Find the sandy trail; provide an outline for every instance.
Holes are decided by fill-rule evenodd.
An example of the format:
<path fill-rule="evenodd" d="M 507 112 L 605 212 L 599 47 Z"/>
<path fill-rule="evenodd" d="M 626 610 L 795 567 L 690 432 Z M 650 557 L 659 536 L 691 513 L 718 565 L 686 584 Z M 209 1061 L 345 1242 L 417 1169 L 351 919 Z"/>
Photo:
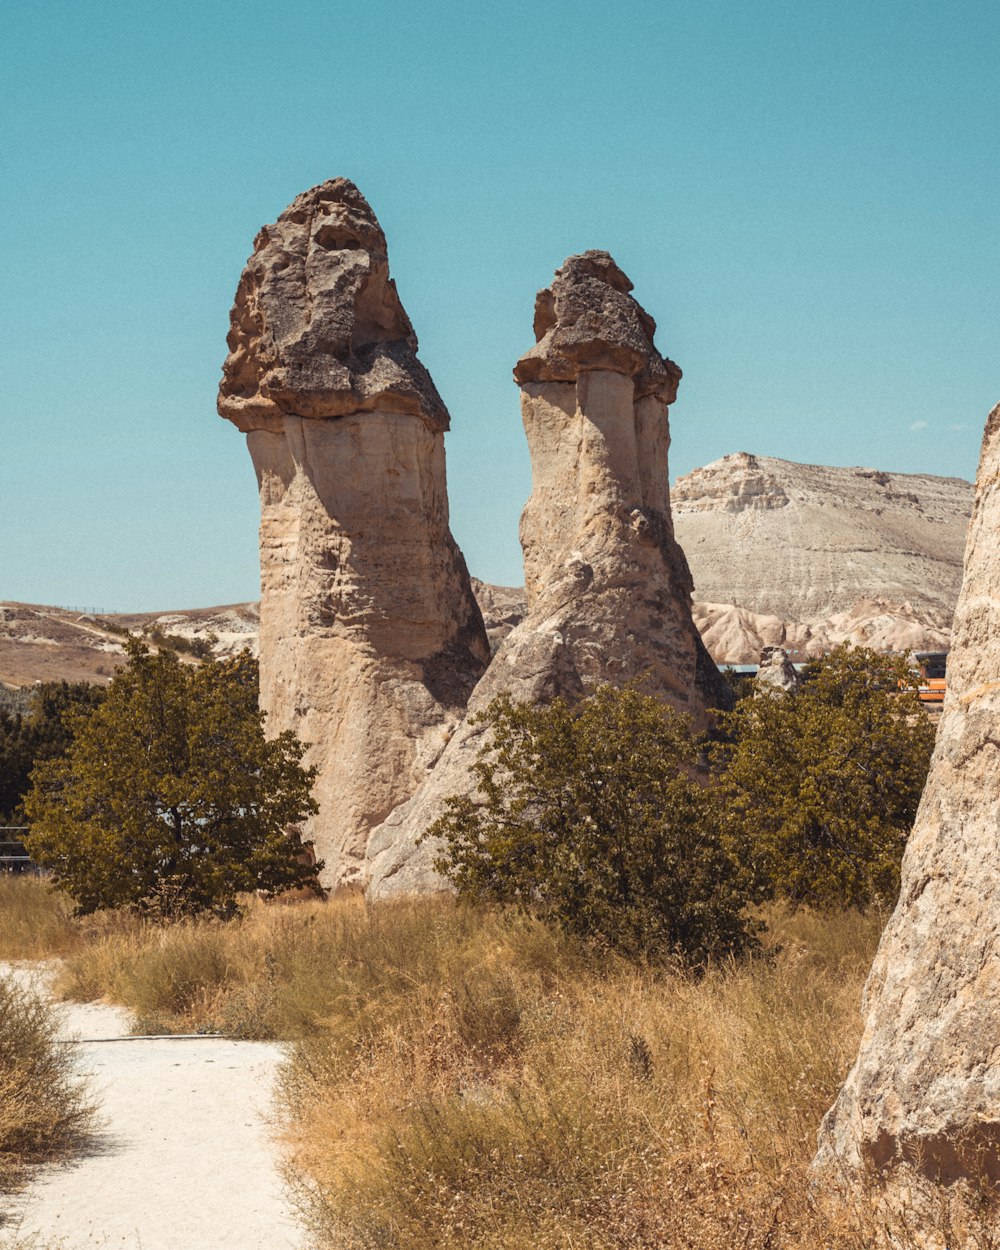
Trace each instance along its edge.
<path fill-rule="evenodd" d="M 77 1038 L 80 1070 L 87 1075 L 102 1122 L 91 1149 L 73 1164 L 41 1169 L 25 1193 L 14 1200 L 0 1243 L 14 1234 L 19 1244 L 74 1250 L 102 1247 L 144 1250 L 296 1250 L 306 1244 L 283 1191 L 278 1172 L 279 1155 L 268 1124 L 275 1074 L 283 1054 L 279 1045 L 214 1039 L 94 1041 L 128 1035 L 129 1015 L 122 1009 L 96 1004 L 61 1004 L 63 1036 Z M 32 987 L 46 989 L 49 972 L 43 965 L 0 965 L 1 971 Z"/>

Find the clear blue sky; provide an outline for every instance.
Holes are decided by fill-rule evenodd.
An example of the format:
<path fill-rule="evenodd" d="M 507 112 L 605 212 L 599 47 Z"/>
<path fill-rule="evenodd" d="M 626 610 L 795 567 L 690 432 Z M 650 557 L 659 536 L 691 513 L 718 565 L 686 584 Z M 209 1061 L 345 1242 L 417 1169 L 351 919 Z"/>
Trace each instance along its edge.
<path fill-rule="evenodd" d="M 1 58 L 3 293 L 0 332 L 0 597 L 132 611 L 203 605 L 257 596 L 257 490 L 242 436 L 214 413 L 232 295 L 255 232 L 301 190 L 337 174 L 355 179 L 389 235 L 391 269 L 453 423 L 447 445 L 453 528 L 474 573 L 497 582 L 521 580 L 517 519 L 530 483 L 511 364 L 530 343 L 534 295 L 567 254 L 598 246 L 612 251 L 659 325 L 658 345 L 685 370 L 672 418 L 672 475 L 740 449 L 797 460 L 973 477 L 985 415 L 1000 396 L 1000 131 L 996 85 L 1000 8 L 993 0 L 803 0 L 526 3 L 175 0 L 162 6 L 112 0 L 26 0 L 6 6 Z"/>

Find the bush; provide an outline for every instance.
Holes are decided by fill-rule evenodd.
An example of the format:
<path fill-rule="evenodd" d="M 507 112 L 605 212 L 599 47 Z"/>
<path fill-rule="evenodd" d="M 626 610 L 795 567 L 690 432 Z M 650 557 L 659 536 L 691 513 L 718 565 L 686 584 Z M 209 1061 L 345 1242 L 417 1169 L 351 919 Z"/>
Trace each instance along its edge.
<path fill-rule="evenodd" d="M 517 905 L 556 923 L 566 931 L 631 956 L 676 959 L 695 966 L 717 957 L 743 954 L 754 946 L 754 926 L 743 913 L 748 897 L 745 876 L 716 832 L 706 795 L 695 774 L 699 755 L 686 719 L 637 689 L 605 686 L 573 708 L 560 699 L 546 707 L 519 706 L 503 696 L 479 718 L 491 731 L 474 767 L 479 783 L 479 795 L 450 798 L 444 815 L 423 836 L 443 840 L 436 868 L 454 884 L 461 898 Z"/>
<path fill-rule="evenodd" d="M 30 786 L 30 775 L 36 763 L 61 756 L 67 749 L 72 737 L 66 714 L 85 714 L 98 706 L 105 694 L 102 687 L 83 682 L 71 683 L 62 681 L 40 684 L 27 694 L 23 711 L 0 709 L 0 824 L 17 823 L 23 818 L 22 801 Z"/>
<path fill-rule="evenodd" d="M 314 773 L 299 766 L 303 748 L 290 732 L 266 741 L 257 701 L 257 667 L 247 655 L 190 668 L 168 651 L 155 655 L 134 638 L 125 644 L 130 663 L 110 683 L 105 701 L 89 715 L 69 719 L 75 737 L 66 755 L 37 765 L 25 807 L 31 823 L 27 850 L 75 900 L 81 913 L 122 906 L 169 915 L 211 911 L 219 915 L 232 915 L 238 893 L 256 890 L 270 892 L 301 885 L 315 887 L 318 866 L 310 865 L 294 825 L 316 808 L 309 793 Z"/>
<path fill-rule="evenodd" d="M 77 1148 L 91 1125 L 93 1111 L 75 1074 L 72 1050 L 56 1040 L 56 1022 L 50 1009 L 37 995 L 0 976 L 0 1192 L 11 1190 L 22 1178 L 25 1165 L 58 1158 Z"/>
<path fill-rule="evenodd" d="M 862 648 L 840 647 L 807 670 L 805 683 L 797 694 L 745 698 L 721 722 L 728 739 L 716 751 L 723 770 L 715 794 L 718 819 L 751 856 L 759 894 L 820 906 L 892 905 L 898 891 L 900 861 L 927 775 L 935 733 L 916 696 L 916 679 L 905 661 Z"/>

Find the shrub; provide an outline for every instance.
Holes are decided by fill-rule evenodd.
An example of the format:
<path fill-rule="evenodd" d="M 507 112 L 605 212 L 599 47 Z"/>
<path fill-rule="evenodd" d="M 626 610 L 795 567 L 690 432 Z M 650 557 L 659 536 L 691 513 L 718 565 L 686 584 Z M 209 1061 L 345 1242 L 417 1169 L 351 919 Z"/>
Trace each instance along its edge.
<path fill-rule="evenodd" d="M 572 708 L 561 699 L 546 707 L 516 705 L 507 697 L 496 700 L 480 719 L 490 731 L 475 765 L 479 794 L 448 799 L 445 814 L 424 835 L 443 841 L 436 866 L 463 898 L 513 904 L 534 912 L 585 939 L 636 957 L 675 958 L 697 966 L 719 956 L 740 955 L 754 946 L 754 926 L 743 913 L 747 898 L 746 878 L 717 834 L 705 793 L 695 775 L 699 755 L 686 719 L 637 689 L 604 686 Z"/>
<path fill-rule="evenodd" d="M 925 781 L 935 734 L 916 697 L 916 680 L 905 661 L 862 648 L 840 647 L 808 669 L 805 683 L 797 695 L 744 698 L 721 722 L 728 739 L 716 751 L 723 770 L 715 794 L 718 819 L 751 856 L 759 894 L 820 906 L 891 905 L 898 891 L 900 860 Z"/>
<path fill-rule="evenodd" d="M 37 995 L 0 975 L 0 1191 L 10 1191 L 22 1178 L 25 1165 L 61 1157 L 77 1147 L 92 1124 L 92 1108 L 74 1070 L 73 1051 L 56 1040 L 56 1022 L 50 1009 Z"/>
<path fill-rule="evenodd" d="M 67 754 L 37 766 L 25 805 L 32 826 L 26 842 L 31 855 L 75 899 L 81 913 L 122 906 L 170 915 L 209 911 L 232 915 L 238 893 L 255 890 L 271 892 L 298 885 L 315 886 L 317 866 L 309 865 L 294 824 L 317 809 L 309 793 L 314 773 L 299 766 L 303 748 L 290 732 L 266 741 L 257 701 L 257 667 L 248 656 L 189 667 L 168 651 L 152 656 L 144 644 L 132 638 L 125 646 L 130 662 L 110 683 L 105 701 L 88 716 L 70 719 L 75 736 Z"/>
<path fill-rule="evenodd" d="M 19 822 L 23 818 L 22 801 L 29 788 L 31 772 L 36 763 L 61 756 L 67 749 L 72 737 L 67 714 L 84 714 L 97 707 L 105 695 L 102 687 L 83 682 L 71 683 L 62 681 L 41 684 L 27 693 L 24 710 L 0 710 L 0 824 Z"/>

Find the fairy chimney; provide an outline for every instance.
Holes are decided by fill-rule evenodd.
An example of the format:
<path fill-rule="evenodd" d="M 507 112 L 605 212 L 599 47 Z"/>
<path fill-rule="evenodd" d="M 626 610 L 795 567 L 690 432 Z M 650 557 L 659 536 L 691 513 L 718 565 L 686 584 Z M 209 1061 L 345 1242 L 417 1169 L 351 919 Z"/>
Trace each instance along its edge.
<path fill-rule="evenodd" d="M 260 640 L 261 702 L 269 735 L 292 729 L 308 746 L 306 761 L 319 769 L 314 794 L 321 809 L 306 831 L 326 865 L 325 882 L 333 888 L 361 884 L 370 831 L 415 790 L 445 746 L 489 657 L 487 640 L 464 560 L 450 533 L 443 440 L 450 418 L 428 372 L 417 357 L 417 339 L 389 273 L 385 235 L 365 198 L 350 181 L 338 177 L 301 194 L 257 238 L 236 291 L 218 411 L 245 432 L 260 488 L 261 617 Z"/>
<path fill-rule="evenodd" d="M 503 692 L 518 701 L 545 702 L 561 695 L 574 700 L 606 682 L 620 686 L 633 681 L 704 726 L 707 708 L 726 706 L 731 698 L 700 638 L 691 615 L 692 576 L 672 530 L 668 480 L 668 407 L 675 397 L 682 371 L 654 347 L 655 324 L 630 293 L 633 285 L 606 251 L 591 251 L 569 258 L 535 300 L 534 345 L 518 362 L 513 373 L 521 389 L 521 410 L 532 462 L 532 492 L 522 514 L 520 529 L 528 599 L 527 616 L 505 639 L 470 701 L 469 714 L 420 790 L 371 836 L 370 889 L 375 895 L 439 886 L 433 870 L 434 845 L 416 840 L 443 811 L 446 797 L 476 788 L 471 768 L 485 731 L 470 719 Z"/>

